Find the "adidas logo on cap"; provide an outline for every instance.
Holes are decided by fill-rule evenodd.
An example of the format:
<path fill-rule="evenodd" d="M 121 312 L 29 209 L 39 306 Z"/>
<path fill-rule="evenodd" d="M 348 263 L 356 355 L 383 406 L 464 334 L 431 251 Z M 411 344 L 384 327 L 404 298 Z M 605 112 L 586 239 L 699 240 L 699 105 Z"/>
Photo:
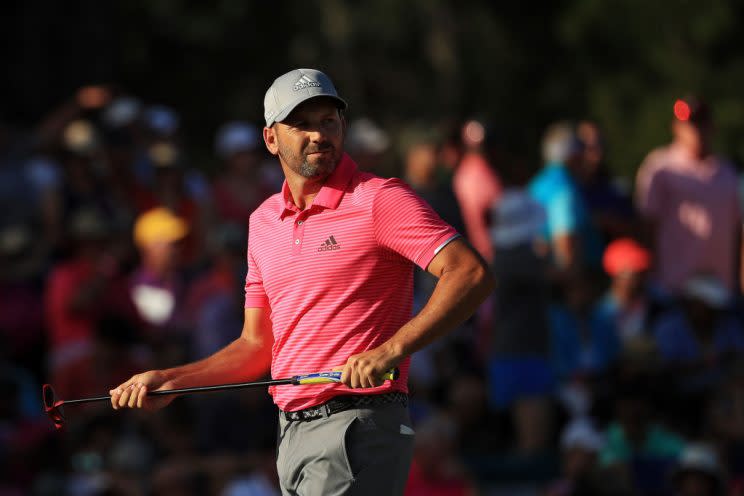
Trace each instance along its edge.
<path fill-rule="evenodd" d="M 341 248 L 335 239 L 333 235 L 332 235 L 321 244 L 320 248 L 318 248 L 318 252 L 339 250 Z"/>
<path fill-rule="evenodd" d="M 310 87 L 321 87 L 321 84 L 313 80 L 306 75 L 302 75 L 302 77 L 295 83 L 293 87 L 294 91 L 298 91 L 305 88 Z"/>

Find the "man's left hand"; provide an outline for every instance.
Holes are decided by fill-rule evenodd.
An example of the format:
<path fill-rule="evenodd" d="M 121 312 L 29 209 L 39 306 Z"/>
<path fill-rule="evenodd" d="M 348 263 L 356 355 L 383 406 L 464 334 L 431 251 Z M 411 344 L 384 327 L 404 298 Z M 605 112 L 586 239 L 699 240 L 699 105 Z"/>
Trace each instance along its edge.
<path fill-rule="evenodd" d="M 384 381 L 383 377 L 388 371 L 396 366 L 400 360 L 387 350 L 384 345 L 377 348 L 361 353 L 350 356 L 345 365 L 335 370 L 342 370 L 341 382 L 347 386 L 353 388 L 369 388 L 381 385 Z"/>

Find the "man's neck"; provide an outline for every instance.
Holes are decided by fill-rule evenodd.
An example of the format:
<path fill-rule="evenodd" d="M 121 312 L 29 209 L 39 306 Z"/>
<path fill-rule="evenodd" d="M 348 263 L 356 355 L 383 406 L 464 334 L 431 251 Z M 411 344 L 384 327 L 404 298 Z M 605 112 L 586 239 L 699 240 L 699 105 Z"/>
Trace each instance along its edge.
<path fill-rule="evenodd" d="M 327 178 L 306 178 L 298 174 L 282 164 L 282 166 L 293 202 L 300 210 L 304 210 L 310 207 L 315 198 L 325 182 Z"/>
<path fill-rule="evenodd" d="M 679 141 L 675 141 L 674 145 L 684 153 L 694 159 L 701 160 L 707 157 L 712 152 L 705 147 L 699 148 L 695 148 L 688 145 L 684 143 Z"/>

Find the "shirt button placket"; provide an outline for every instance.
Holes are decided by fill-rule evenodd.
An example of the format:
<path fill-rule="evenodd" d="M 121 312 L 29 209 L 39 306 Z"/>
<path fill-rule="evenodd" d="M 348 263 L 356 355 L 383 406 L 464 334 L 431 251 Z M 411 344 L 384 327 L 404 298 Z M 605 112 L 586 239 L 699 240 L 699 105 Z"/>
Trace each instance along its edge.
<path fill-rule="evenodd" d="M 301 213 L 297 220 L 293 223 L 293 254 L 300 254 L 303 240 L 304 230 L 306 220 L 302 213 Z"/>

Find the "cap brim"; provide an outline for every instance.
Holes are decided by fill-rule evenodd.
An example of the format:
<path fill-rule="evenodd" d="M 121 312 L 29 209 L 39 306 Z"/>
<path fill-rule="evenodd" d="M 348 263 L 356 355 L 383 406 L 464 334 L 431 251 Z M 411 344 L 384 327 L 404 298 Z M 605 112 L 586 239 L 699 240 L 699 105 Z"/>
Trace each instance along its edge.
<path fill-rule="evenodd" d="M 295 108 L 306 101 L 317 98 L 328 98 L 335 101 L 339 109 L 345 110 L 348 106 L 344 99 L 332 94 L 322 93 L 323 94 L 304 95 L 285 107 L 283 110 L 274 117 L 271 123 L 267 123 L 267 126 L 271 126 L 274 122 L 283 122 Z"/>

